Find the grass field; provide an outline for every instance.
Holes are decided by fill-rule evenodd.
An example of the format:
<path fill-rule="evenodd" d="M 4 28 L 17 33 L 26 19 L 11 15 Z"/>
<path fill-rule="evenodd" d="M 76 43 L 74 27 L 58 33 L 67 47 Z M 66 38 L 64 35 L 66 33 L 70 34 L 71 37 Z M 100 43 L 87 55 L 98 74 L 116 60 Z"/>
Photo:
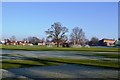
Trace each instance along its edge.
<path fill-rule="evenodd" d="M 33 51 L 90 51 L 94 52 L 92 51 L 97 52 L 118 52 L 119 51 L 118 48 L 115 47 L 109 48 L 96 47 L 84 48 L 86 47 L 79 48 L 75 48 L 71 47 L 69 48 L 57 47 L 59 48 L 55 47 L 51 47 L 41 46 L 23 46 L 17 45 L 19 46 L 7 45 L 2 45 L 2 47 L 0 47 L 1 49 L 6 50 L 20 50 Z"/>
<path fill-rule="evenodd" d="M 26 67 L 37 66 L 49 66 L 54 65 L 69 64 L 76 64 L 81 65 L 81 64 L 85 65 L 94 66 L 101 67 L 114 68 L 118 69 L 120 64 L 119 65 L 118 61 L 111 61 L 97 60 L 82 59 L 71 59 L 67 58 L 69 59 L 65 58 L 46 58 L 42 59 L 34 58 L 28 58 L 30 59 L 22 60 L 3 60 L 2 63 L 2 67 L 3 69 L 16 68 Z"/>
<path fill-rule="evenodd" d="M 120 64 L 119 65 L 118 61 L 114 61 L 110 60 L 111 61 L 105 60 L 99 60 L 83 59 L 75 59 L 63 58 L 59 58 L 53 57 L 55 58 L 49 58 L 51 57 L 40 59 L 41 58 L 26 57 L 26 59 L 22 60 L 16 59 L 18 60 L 2 60 L 1 63 L 2 63 L 1 68 L 5 69 L 14 68 L 28 67 L 37 66 L 50 66 L 54 65 L 69 64 L 86 65 L 93 66 L 102 67 L 113 68 L 118 69 Z M 45 46 L 20 46 L 4 45 L 0 47 L 1 49 L 6 50 L 19 50 L 34 51 L 79 51 L 84 53 L 85 54 L 92 54 L 92 56 L 102 56 L 108 58 L 110 58 L 120 59 L 120 58 L 119 58 L 120 54 L 113 54 L 115 53 L 113 52 L 118 52 L 118 48 L 100 48 L 96 47 L 84 48 L 86 47 L 78 48 L 71 48 L 73 47 L 68 48 L 64 48 L 60 47 L 61 48 L 53 47 L 49 48 Z M 18 54 L 2 54 L 2 56 L 15 57 L 20 56 L 25 57 L 24 55 Z M 103 53 L 99 53 L 99 54 L 95 52 L 112 52 L 114 53 L 107 54 Z M 75 55 L 82 55 L 78 53 L 78 54 Z"/>

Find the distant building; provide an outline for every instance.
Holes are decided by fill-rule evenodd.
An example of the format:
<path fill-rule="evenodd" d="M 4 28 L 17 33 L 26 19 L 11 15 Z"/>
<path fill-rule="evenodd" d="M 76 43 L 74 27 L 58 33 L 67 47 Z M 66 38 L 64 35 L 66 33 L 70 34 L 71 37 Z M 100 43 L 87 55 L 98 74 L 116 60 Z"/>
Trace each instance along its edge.
<path fill-rule="evenodd" d="M 99 46 L 115 46 L 116 40 L 112 39 L 103 39 L 99 41 Z"/>
<path fill-rule="evenodd" d="M 39 42 L 38 45 L 43 46 L 41 45 L 45 45 L 45 42 Z"/>
<path fill-rule="evenodd" d="M 8 39 L 4 39 L 5 43 L 3 44 L 7 45 L 10 45 L 11 41 Z"/>

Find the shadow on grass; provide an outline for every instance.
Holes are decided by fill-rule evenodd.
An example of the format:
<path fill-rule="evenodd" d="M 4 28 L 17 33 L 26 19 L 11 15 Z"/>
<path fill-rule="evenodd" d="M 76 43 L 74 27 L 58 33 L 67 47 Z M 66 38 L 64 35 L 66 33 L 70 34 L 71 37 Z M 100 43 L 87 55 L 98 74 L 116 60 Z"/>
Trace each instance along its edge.
<path fill-rule="evenodd" d="M 22 57 L 25 59 L 19 60 L 5 60 L 1 62 L 3 63 L 2 68 L 8 69 L 11 68 L 20 68 L 25 67 L 40 66 L 51 66 L 55 65 L 68 64 L 73 64 L 82 65 L 93 66 L 98 67 L 109 68 L 118 69 L 119 68 L 117 64 L 117 62 L 106 61 L 98 60 L 75 60 L 69 59 L 55 58 L 49 58 L 41 59 L 37 58 L 25 57 L 26 56 Z"/>
<path fill-rule="evenodd" d="M 65 62 L 54 61 L 50 60 L 46 60 L 34 58 L 29 58 L 25 57 L 27 58 L 23 60 L 6 60 L 2 61 L 2 68 L 6 69 L 13 68 L 19 68 L 26 67 L 39 66 L 50 66 L 63 64 Z"/>

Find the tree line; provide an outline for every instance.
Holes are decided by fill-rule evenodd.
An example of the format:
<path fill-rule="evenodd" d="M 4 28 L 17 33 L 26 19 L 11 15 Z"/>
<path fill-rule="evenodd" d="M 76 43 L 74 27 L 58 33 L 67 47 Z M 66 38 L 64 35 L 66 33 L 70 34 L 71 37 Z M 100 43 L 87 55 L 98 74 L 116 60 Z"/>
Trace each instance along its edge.
<path fill-rule="evenodd" d="M 56 23 L 52 24 L 50 28 L 45 31 L 45 32 L 47 36 L 46 41 L 50 41 L 51 40 L 57 43 L 57 45 L 55 46 L 59 47 L 60 45 L 61 44 L 67 41 L 69 41 L 69 44 L 74 45 L 79 45 L 83 46 L 87 44 L 87 45 L 91 44 L 89 45 L 98 45 L 99 39 L 96 37 L 92 37 L 90 41 L 87 39 L 86 38 L 85 33 L 82 28 L 78 27 L 74 27 L 72 30 L 72 31 L 68 37 L 67 35 L 65 34 L 69 32 L 67 31 L 69 31 L 67 27 L 63 26 L 60 22 L 54 22 Z M 28 41 L 34 44 L 37 44 L 39 42 L 45 42 L 45 41 L 44 37 L 43 39 L 40 39 L 36 37 L 27 37 L 29 38 L 24 38 L 23 41 Z M 13 35 L 10 39 L 10 41 L 16 41 L 16 37 L 14 36 Z"/>

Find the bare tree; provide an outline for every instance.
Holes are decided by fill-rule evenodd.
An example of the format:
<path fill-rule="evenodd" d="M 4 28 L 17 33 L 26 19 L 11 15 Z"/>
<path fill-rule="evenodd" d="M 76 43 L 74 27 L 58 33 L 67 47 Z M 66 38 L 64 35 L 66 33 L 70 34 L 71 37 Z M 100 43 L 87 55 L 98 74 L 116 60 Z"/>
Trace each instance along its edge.
<path fill-rule="evenodd" d="M 16 37 L 15 36 L 11 36 L 10 39 L 10 41 L 13 41 L 11 42 L 16 41 Z"/>
<path fill-rule="evenodd" d="M 43 38 L 42 37 L 41 42 L 45 42 L 45 38 Z"/>
<path fill-rule="evenodd" d="M 59 43 L 63 40 L 62 39 L 66 37 L 65 33 L 69 31 L 68 30 L 67 28 L 62 26 L 60 22 L 55 22 L 52 26 L 51 24 L 51 28 L 46 31 L 45 31 L 47 35 L 48 33 L 48 38 L 50 38 L 54 39 L 57 43 L 57 47 L 59 47 Z"/>
<path fill-rule="evenodd" d="M 23 41 L 28 41 L 28 39 L 27 38 L 23 38 Z"/>
<path fill-rule="evenodd" d="M 28 37 L 28 41 L 33 44 L 36 45 L 41 41 L 39 38 L 35 37 Z"/>
<path fill-rule="evenodd" d="M 93 46 L 97 46 L 99 41 L 100 40 L 96 37 L 92 37 L 89 43 L 89 45 Z"/>
<path fill-rule="evenodd" d="M 78 44 L 83 45 L 85 44 L 85 33 L 81 28 L 77 27 L 76 27 L 72 29 L 72 33 L 70 34 L 70 38 L 71 42 L 75 45 L 77 44 L 78 46 Z"/>

